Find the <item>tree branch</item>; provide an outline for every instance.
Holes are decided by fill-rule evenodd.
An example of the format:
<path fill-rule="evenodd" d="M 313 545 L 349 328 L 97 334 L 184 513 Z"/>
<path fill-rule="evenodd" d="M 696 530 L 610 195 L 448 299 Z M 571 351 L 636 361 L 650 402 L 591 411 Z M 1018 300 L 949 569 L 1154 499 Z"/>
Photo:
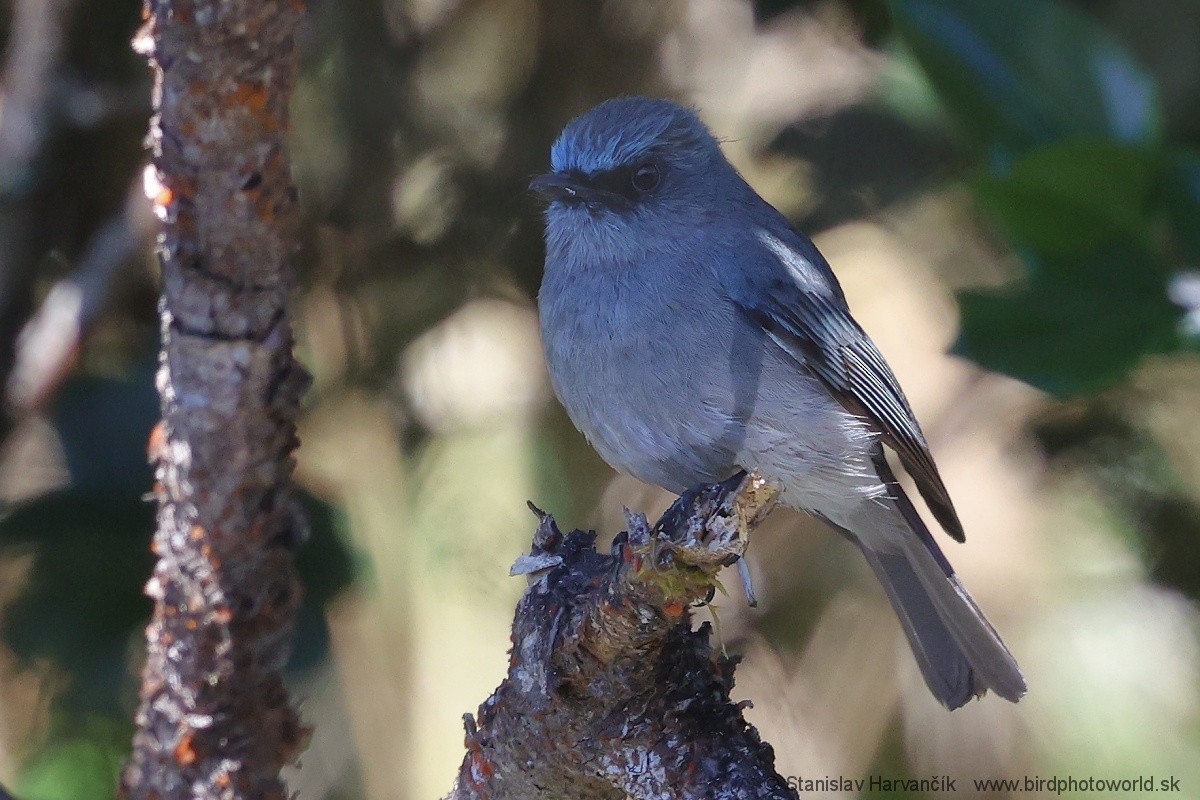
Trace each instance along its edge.
<path fill-rule="evenodd" d="M 52 128 L 51 99 L 64 48 L 64 29 L 76 0 L 18 0 L 13 6 L 12 26 L 3 71 L 3 112 L 0 116 L 0 387 L 6 384 L 13 365 L 15 341 L 32 310 L 33 290 L 39 260 L 35 200 L 42 188 L 45 158 Z M 0 413 L 0 443 L 7 439 L 13 423 L 6 413 Z"/>
<path fill-rule="evenodd" d="M 300 593 L 291 553 L 304 535 L 291 484 L 296 416 L 307 376 L 292 356 L 293 337 L 288 308 L 295 197 L 285 140 L 289 100 L 297 68 L 292 38 L 302 7 L 292 0 L 146 0 L 146 23 L 134 45 L 149 57 L 156 74 L 151 138 L 155 171 L 149 187 L 161 227 L 158 250 L 163 269 L 162 352 L 158 381 L 164 419 L 151 438 L 151 452 L 157 463 L 159 514 L 154 546 L 159 560 L 146 590 L 154 600 L 133 753 L 121 779 L 124 796 L 149 800 L 285 798 L 279 768 L 295 759 L 306 738 L 281 679 Z"/>
<path fill-rule="evenodd" d="M 151 230 L 152 217 L 142 191 L 131 191 L 123 208 L 102 224 L 90 237 L 71 276 L 60 279 L 51 287 L 38 310 L 25 324 L 17 338 L 12 367 L 4 390 L 4 402 L 12 419 L 20 419 L 45 407 L 72 373 L 87 335 L 104 310 L 113 284 L 120 270 L 143 246 Z"/>
<path fill-rule="evenodd" d="M 729 700 L 735 661 L 712 651 L 709 624 L 692 631 L 689 607 L 712 598 L 719 570 L 742 556 L 748 533 L 774 505 L 776 495 L 758 477 L 740 475 L 729 481 L 684 494 L 652 529 L 640 515 L 630 515 L 630 531 L 617 537 L 608 556 L 594 551 L 594 534 L 574 531 L 564 537 L 549 515 L 541 514 L 531 553 L 519 560 L 513 572 L 529 574 L 532 583 L 517 607 L 508 677 L 479 710 L 477 719 L 467 715 L 466 753 L 450 800 L 552 797 L 573 800 L 621 800 L 625 797 L 694 800 L 718 798 L 796 798 L 784 779 L 773 770 L 773 751 L 744 719 L 741 707 Z"/>

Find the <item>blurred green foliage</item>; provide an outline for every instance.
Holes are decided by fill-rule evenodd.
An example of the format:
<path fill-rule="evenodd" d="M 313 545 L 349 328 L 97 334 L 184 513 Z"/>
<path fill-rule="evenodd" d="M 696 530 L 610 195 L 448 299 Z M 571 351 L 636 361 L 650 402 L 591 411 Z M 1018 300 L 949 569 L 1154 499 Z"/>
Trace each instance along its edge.
<path fill-rule="evenodd" d="M 83 798 L 111 796 L 112 782 L 132 731 L 130 710 L 136 698 L 137 642 L 147 622 L 151 604 L 141 591 L 153 567 L 148 537 L 154 526 L 155 504 L 147 492 L 153 480 L 143 448 L 158 417 L 158 404 L 148 370 L 139 370 L 122 380 L 88 377 L 76 378 L 61 390 L 52 418 L 70 475 L 68 486 L 13 505 L 0 519 L 0 552 L 8 556 L 33 555 L 23 590 L 0 617 L 0 640 L 24 663 L 51 669 L 62 678 L 47 746 L 24 771 L 22 797 Z M 310 532 L 296 559 L 305 589 L 290 670 L 311 669 L 329 656 L 323 606 L 352 582 L 357 568 L 338 511 L 309 493 L 300 492 Z"/>
<path fill-rule="evenodd" d="M 1181 312 L 1167 298 L 1166 285 L 1180 265 L 1174 256 L 1195 244 L 1200 195 L 1185 167 L 1187 153 L 1163 138 L 1163 119 L 1154 81 L 1092 16 L 1066 3 L 1037 0 L 892 0 L 898 30 L 985 165 L 972 184 L 982 206 L 1011 238 L 1027 264 L 1027 275 L 1019 288 L 1000 294 L 967 293 L 962 299 L 962 352 L 987 367 L 1006 372 L 1059 395 L 1091 392 L 1116 384 L 1145 354 L 1170 352 L 1188 345 L 1179 329 Z"/>
<path fill-rule="evenodd" d="M 70 725 L 68 730 L 60 723 L 50 741 L 24 768 L 19 783 L 13 788 L 22 800 L 104 800 L 113 796 L 121 768 L 128 753 L 128 741 L 132 732 L 132 725 L 111 717 L 88 716 Z"/>
<path fill-rule="evenodd" d="M 1125 144 L 1150 145 L 1158 140 L 1162 124 L 1154 82 L 1123 48 L 1093 17 L 1071 4 L 1057 0 L 1012 0 L 999 4 L 988 0 L 891 0 L 897 31 L 912 49 L 940 97 L 966 129 L 975 145 L 989 157 L 998 161 L 1070 138 L 1110 138 Z"/>

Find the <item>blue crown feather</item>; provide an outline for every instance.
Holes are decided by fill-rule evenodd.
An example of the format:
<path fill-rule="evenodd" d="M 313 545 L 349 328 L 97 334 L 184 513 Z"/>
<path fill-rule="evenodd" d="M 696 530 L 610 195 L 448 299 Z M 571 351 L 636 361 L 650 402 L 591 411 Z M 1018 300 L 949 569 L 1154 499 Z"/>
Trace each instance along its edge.
<path fill-rule="evenodd" d="M 607 101 L 569 122 L 551 149 L 551 166 L 554 171 L 562 173 L 576 171 L 591 175 L 628 164 L 656 146 L 668 144 L 673 148 L 701 147 L 708 143 L 715 144 L 707 130 L 694 111 L 669 101 L 638 97 L 626 97 Z"/>

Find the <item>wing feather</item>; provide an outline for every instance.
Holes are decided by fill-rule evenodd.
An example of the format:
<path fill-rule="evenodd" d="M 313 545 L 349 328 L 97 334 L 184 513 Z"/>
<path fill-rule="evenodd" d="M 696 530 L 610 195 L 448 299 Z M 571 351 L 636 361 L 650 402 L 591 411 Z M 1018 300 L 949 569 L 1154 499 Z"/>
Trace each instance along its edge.
<path fill-rule="evenodd" d="M 965 541 L 964 531 L 917 420 L 892 371 L 872 341 L 851 316 L 835 277 L 815 248 L 805 239 L 800 239 L 807 247 L 794 247 L 772 234 L 761 235 L 768 268 L 754 287 L 743 284 L 734 287 L 734 300 L 802 366 L 816 375 L 848 410 L 865 418 L 896 453 L 939 523 L 954 540 Z M 812 274 L 819 275 L 830 283 L 826 288 L 811 281 Z M 809 279 L 797 280 L 798 273 Z"/>

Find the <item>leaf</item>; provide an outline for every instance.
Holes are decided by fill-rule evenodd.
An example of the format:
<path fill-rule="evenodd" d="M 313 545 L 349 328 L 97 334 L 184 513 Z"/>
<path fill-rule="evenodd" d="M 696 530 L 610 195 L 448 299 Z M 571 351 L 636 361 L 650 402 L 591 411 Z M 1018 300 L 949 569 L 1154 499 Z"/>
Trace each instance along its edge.
<path fill-rule="evenodd" d="M 147 441 L 151 430 L 159 418 L 159 402 L 154 387 L 152 365 L 143 365 L 124 380 L 87 376 L 72 379 L 60 390 L 52 411 L 52 420 L 63 446 L 72 485 L 80 489 L 88 488 L 110 490 L 118 487 L 132 491 L 145 492 L 151 484 L 152 476 L 147 457 Z"/>
<path fill-rule="evenodd" d="M 1087 255 L 1055 256 L 1039 260 L 1026 287 L 1018 291 L 1002 294 L 964 293 L 960 298 L 962 318 L 960 338 L 955 350 L 985 367 L 1004 372 L 1060 396 L 1096 391 L 1116 383 L 1144 354 L 1170 352 L 1181 344 L 1177 329 L 1178 312 L 1165 295 L 1170 266 L 1134 243 L 1118 242 Z"/>
<path fill-rule="evenodd" d="M 1163 181 L 1163 202 L 1174 234 L 1185 256 L 1192 260 L 1192 266 L 1200 265 L 1200 152 L 1190 151 L 1172 153 L 1168 160 Z"/>
<path fill-rule="evenodd" d="M 74 677 L 60 699 L 63 707 L 74 712 L 118 713 L 124 692 L 132 693 L 134 672 L 127 663 L 130 638 L 141 635 L 152 606 L 141 590 L 154 565 L 148 542 L 154 529 L 154 505 L 139 494 L 118 488 L 109 492 L 71 487 L 22 503 L 0 522 L 0 549 L 32 551 L 34 559 L 27 586 L 4 612 L 0 635 L 17 656 L 28 662 L 47 658 Z M 323 659 L 329 646 L 322 607 L 350 584 L 356 573 L 356 562 L 339 530 L 340 520 L 333 508 L 305 492 L 297 493 L 309 523 L 310 538 L 297 550 L 297 566 L 307 591 L 299 616 L 291 669 L 304 669 Z"/>
<path fill-rule="evenodd" d="M 22 800 L 109 800 L 116 792 L 120 770 L 128 754 L 130 733 L 125 722 L 89 717 L 74 725 L 73 734 L 56 736 L 21 768 L 15 794 Z"/>
<path fill-rule="evenodd" d="M 1060 0 L 891 0 L 890 6 L 897 29 L 945 103 L 986 150 L 1004 157 L 1069 136 L 1107 137 L 1126 144 L 1156 143 L 1163 123 L 1155 83 L 1093 17 Z"/>
<path fill-rule="evenodd" d="M 975 189 L 982 204 L 1020 244 L 1052 254 L 1069 254 L 1093 251 L 1102 244 L 1121 238 L 1137 240 L 1147 228 L 1150 214 L 1150 201 L 1159 170 L 1159 159 L 1153 155 L 1108 141 L 1074 139 L 1036 149 L 1020 157 L 1005 177 L 978 179 Z"/>
<path fill-rule="evenodd" d="M 329 651 L 329 641 L 324 606 L 352 584 L 364 565 L 360 556 L 352 550 L 345 517 L 333 506 L 305 491 L 299 489 L 297 496 L 305 511 L 309 532 L 308 538 L 296 552 L 296 564 L 304 589 L 304 599 L 298 613 L 289 670 L 302 671 L 314 666 L 326 657 Z"/>
<path fill-rule="evenodd" d="M 6 610 L 0 632 L 6 644 L 24 661 L 48 658 L 77 678 L 67 689 L 64 699 L 69 707 L 105 712 L 118 710 L 121 690 L 131 688 L 132 680 L 125 664 L 129 637 L 145 624 L 151 606 L 141 591 L 154 563 L 148 547 L 154 524 L 154 508 L 136 493 L 65 489 L 22 503 L 0 523 L 0 547 L 31 551 L 35 555 L 26 587 Z"/>

